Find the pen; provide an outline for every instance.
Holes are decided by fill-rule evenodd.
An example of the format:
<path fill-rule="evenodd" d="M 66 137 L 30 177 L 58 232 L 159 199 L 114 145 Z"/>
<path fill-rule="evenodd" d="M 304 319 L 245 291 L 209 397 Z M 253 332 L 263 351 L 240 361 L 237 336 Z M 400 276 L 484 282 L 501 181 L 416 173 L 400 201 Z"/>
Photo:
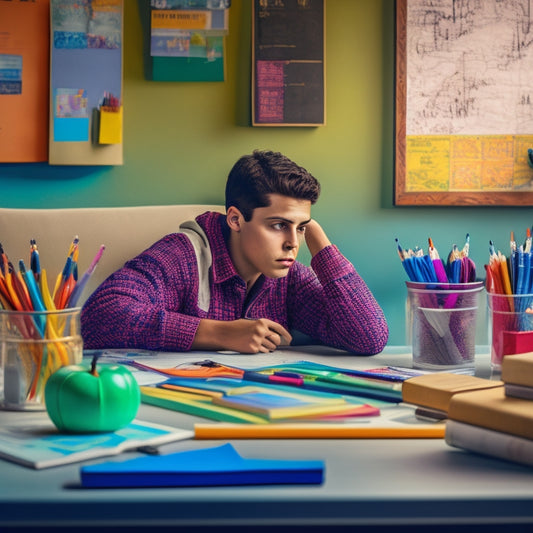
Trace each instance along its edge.
<path fill-rule="evenodd" d="M 393 370 L 391 374 L 387 369 L 382 370 L 380 369 L 360 370 L 348 368 L 340 368 L 332 366 L 321 365 L 322 368 L 314 368 L 312 364 L 306 363 L 305 367 L 300 367 L 290 364 L 271 367 L 263 367 L 255 371 L 266 371 L 270 370 L 276 372 L 283 372 L 287 374 L 292 374 L 303 378 L 310 375 L 319 375 L 325 372 L 330 372 L 369 379 L 370 380 L 381 380 L 393 382 L 402 382 L 406 378 Z"/>
<path fill-rule="evenodd" d="M 523 283 L 523 287 L 522 285 L 523 294 L 529 294 L 530 292 L 529 287 L 531 282 L 530 278 L 531 262 L 531 253 L 524 253 L 524 260 Z"/>
<path fill-rule="evenodd" d="M 529 253 L 531 252 L 532 241 L 532 237 L 530 228 L 528 227 L 526 230 L 526 239 L 524 245 L 524 252 Z"/>
<path fill-rule="evenodd" d="M 78 251 L 79 236 L 75 236 L 71 244 L 70 244 L 65 265 L 62 272 L 58 275 L 53 294 L 53 298 L 57 309 L 63 308 L 72 289 L 75 281 L 74 274 L 76 271 L 76 262 Z"/>
<path fill-rule="evenodd" d="M 524 247 L 520 246 L 517 253 L 516 270 L 517 275 L 516 277 L 516 281 L 515 294 L 523 294 L 524 284 L 524 280 L 525 260 L 524 255 L 523 248 Z"/>
<path fill-rule="evenodd" d="M 72 258 L 70 255 L 67 258 L 65 266 L 60 276 L 61 276 L 60 282 L 54 295 L 54 302 L 57 309 L 63 309 L 66 298 L 66 294 L 70 287 L 73 280 L 72 271 L 72 267 L 73 263 Z"/>
<path fill-rule="evenodd" d="M 276 373 L 272 374 L 263 374 L 259 372 L 245 370 L 243 374 L 242 379 L 246 381 L 251 381 L 263 383 L 283 385 L 302 386 L 304 385 L 304 380 L 299 376 L 294 376 L 281 375 Z"/>
<path fill-rule="evenodd" d="M 11 265 L 12 271 L 12 276 L 11 278 L 13 287 L 21 303 L 24 310 L 33 310 L 33 306 L 31 301 L 30 296 L 21 272 L 15 272 L 14 268 Z"/>
<path fill-rule="evenodd" d="M 59 303 L 58 308 L 63 309 L 67 307 L 67 303 L 69 298 L 72 291 L 75 286 L 76 282 L 74 274 L 74 268 L 73 268 L 66 281 L 63 286 Z M 75 265 L 75 263 L 72 264 Z"/>
<path fill-rule="evenodd" d="M 438 282 L 443 283 L 448 283 L 448 278 L 445 271 L 444 266 L 441 260 L 437 250 L 434 246 L 433 242 L 431 238 L 428 239 L 429 247 L 428 252 L 433 264 L 434 269 Z"/>
<path fill-rule="evenodd" d="M 19 270 L 21 274 L 26 285 L 31 302 L 33 310 L 40 311 L 45 311 L 46 309 L 40 293 L 34 278 L 33 273 L 27 271 L 23 260 L 19 260 Z"/>
<path fill-rule="evenodd" d="M 402 248 L 399 242 L 398 238 L 395 239 L 397 246 L 397 251 L 403 266 L 408 276 L 411 281 L 418 281 L 412 267 L 412 261 L 407 261 L 408 257 L 408 253 Z"/>
<path fill-rule="evenodd" d="M 498 251 L 499 269 L 502 282 L 502 287 L 504 292 L 509 295 L 512 294 L 512 290 L 511 285 L 506 257 Z"/>
<path fill-rule="evenodd" d="M 358 384 L 354 383 L 343 383 L 339 381 L 335 382 L 327 379 L 320 379 L 313 377 L 308 379 L 304 377 L 304 388 L 311 390 L 326 392 L 332 392 L 352 396 L 360 396 L 392 402 L 397 402 L 401 401 L 401 389 L 397 390 L 383 387 L 369 386 L 365 383 Z"/>
<path fill-rule="evenodd" d="M 101 245 L 97 253 L 94 258 L 89 267 L 83 275 L 81 279 L 77 282 L 72 291 L 68 300 L 67 304 L 69 308 L 75 307 L 83 291 L 94 271 L 96 267 L 102 256 L 105 249 L 105 245 Z"/>
<path fill-rule="evenodd" d="M 447 263 L 447 267 L 448 277 L 451 283 L 459 283 L 461 274 L 461 262 L 457 245 L 454 244 L 448 256 Z"/>
<path fill-rule="evenodd" d="M 30 267 L 33 274 L 36 282 L 39 282 L 41 273 L 40 260 L 39 253 L 37 249 L 36 239 L 30 239 Z"/>
<path fill-rule="evenodd" d="M 20 282 L 13 270 L 11 263 L 9 263 L 7 270 L 5 274 L 5 280 L 6 286 L 8 290 L 11 302 L 14 309 L 19 311 L 28 310 L 28 305 L 24 306 L 20 299 L 20 287 L 18 292 L 16 288 Z"/>
<path fill-rule="evenodd" d="M 516 257 L 516 242 L 514 237 L 514 233 L 515 232 L 511 231 L 510 240 L 509 272 L 511 284 L 512 289 L 514 294 L 516 291 L 516 273 L 515 269 Z"/>
<path fill-rule="evenodd" d="M 36 284 L 34 276 L 32 272 L 27 272 L 23 260 L 19 260 L 19 268 L 27 287 L 33 310 L 38 311 L 46 311 L 43 301 L 38 288 Z M 39 331 L 41 338 L 45 338 L 46 318 L 42 315 L 35 315 L 35 324 Z"/>
<path fill-rule="evenodd" d="M 41 288 L 41 293 L 43 298 L 43 302 L 48 310 L 56 310 L 56 308 L 49 290 L 49 286 L 48 285 L 46 269 L 43 269 L 41 272 L 40 284 Z"/>

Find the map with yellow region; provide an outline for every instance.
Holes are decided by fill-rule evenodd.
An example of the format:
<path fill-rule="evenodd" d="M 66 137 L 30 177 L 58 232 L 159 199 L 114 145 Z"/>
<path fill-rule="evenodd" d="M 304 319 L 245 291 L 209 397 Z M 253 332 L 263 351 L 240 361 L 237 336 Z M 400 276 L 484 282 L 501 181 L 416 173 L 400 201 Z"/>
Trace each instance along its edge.
<path fill-rule="evenodd" d="M 533 135 L 526 136 L 500 135 L 420 135 L 407 137 L 406 152 L 406 192 L 441 191 L 459 191 L 519 190 L 533 187 L 533 171 L 529 166 L 527 160 L 527 149 L 533 146 Z"/>
<path fill-rule="evenodd" d="M 533 169 L 528 166 L 528 149 L 533 147 L 533 20 L 520 2 L 512 0 L 485 0 L 481 2 L 438 0 L 409 0 L 407 7 L 407 31 L 406 58 L 407 62 L 406 135 L 406 192 L 441 191 L 505 191 L 533 189 Z"/>

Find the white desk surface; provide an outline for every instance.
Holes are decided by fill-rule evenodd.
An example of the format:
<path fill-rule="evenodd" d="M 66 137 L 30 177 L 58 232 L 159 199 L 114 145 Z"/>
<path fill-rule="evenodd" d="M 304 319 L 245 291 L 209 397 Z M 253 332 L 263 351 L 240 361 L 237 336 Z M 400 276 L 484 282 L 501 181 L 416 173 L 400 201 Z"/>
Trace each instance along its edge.
<path fill-rule="evenodd" d="M 149 527 L 162 529 L 179 526 L 238 530 L 252 525 L 276 528 L 289 525 L 294 532 L 301 526 L 330 530 L 336 526 L 441 526 L 469 527 L 468 532 L 475 525 L 506 525 L 506 533 L 514 527 L 533 529 L 533 469 L 520 465 L 469 453 L 450 447 L 441 439 L 351 440 L 237 440 L 232 443 L 242 455 L 249 457 L 306 459 L 324 459 L 326 464 L 325 481 L 322 486 L 299 486 L 133 489 L 81 489 L 79 482 L 79 463 L 36 471 L 0 459 L 0 532 L 12 527 L 50 527 L 97 528 L 127 526 L 129 531 Z M 367 358 L 347 355 L 324 347 L 284 349 L 270 356 L 274 362 L 306 359 L 346 367 L 369 368 L 387 365 L 410 366 L 410 355 L 402 348 L 389 347 L 381 354 Z M 188 428 L 206 420 L 143 404 L 137 418 Z M 164 446 L 163 453 L 217 445 L 222 442 L 186 440 Z M 476 374 L 489 378 L 490 370 L 487 355 L 478 355 Z M 196 360 L 216 354 L 197 353 L 193 354 L 175 354 L 176 362 L 192 357 Z M 20 413 L 0 412 L 0 423 L 15 415 L 24 416 Z M 235 358 L 252 358 L 256 356 L 228 356 L 228 363 L 236 363 Z M 263 356 L 258 356 L 249 366 L 261 366 Z"/>

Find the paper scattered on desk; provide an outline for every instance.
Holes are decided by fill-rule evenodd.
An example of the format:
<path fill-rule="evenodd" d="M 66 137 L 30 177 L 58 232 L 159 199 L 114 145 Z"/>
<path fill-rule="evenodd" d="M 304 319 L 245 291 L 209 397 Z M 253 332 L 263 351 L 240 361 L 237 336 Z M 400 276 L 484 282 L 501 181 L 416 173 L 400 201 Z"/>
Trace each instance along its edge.
<path fill-rule="evenodd" d="M 127 426 L 114 432 L 86 434 L 71 434 L 59 433 L 45 411 L 36 413 L 26 413 L 12 412 L 18 416 L 6 417 L 7 421 L 0 427 L 0 457 L 25 466 L 38 469 L 67 464 L 105 456 L 115 455 L 127 450 L 134 449 L 144 446 L 156 446 L 175 441 L 192 438 L 193 431 L 135 420 Z"/>

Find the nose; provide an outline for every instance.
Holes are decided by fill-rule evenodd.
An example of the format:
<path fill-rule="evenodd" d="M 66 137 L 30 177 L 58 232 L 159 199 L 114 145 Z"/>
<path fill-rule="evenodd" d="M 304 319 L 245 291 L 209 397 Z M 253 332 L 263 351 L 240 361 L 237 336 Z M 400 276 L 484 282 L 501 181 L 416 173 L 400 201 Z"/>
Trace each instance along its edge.
<path fill-rule="evenodd" d="M 292 250 L 298 247 L 299 243 L 298 236 L 296 230 L 290 232 L 284 245 L 285 249 L 288 250 Z"/>

